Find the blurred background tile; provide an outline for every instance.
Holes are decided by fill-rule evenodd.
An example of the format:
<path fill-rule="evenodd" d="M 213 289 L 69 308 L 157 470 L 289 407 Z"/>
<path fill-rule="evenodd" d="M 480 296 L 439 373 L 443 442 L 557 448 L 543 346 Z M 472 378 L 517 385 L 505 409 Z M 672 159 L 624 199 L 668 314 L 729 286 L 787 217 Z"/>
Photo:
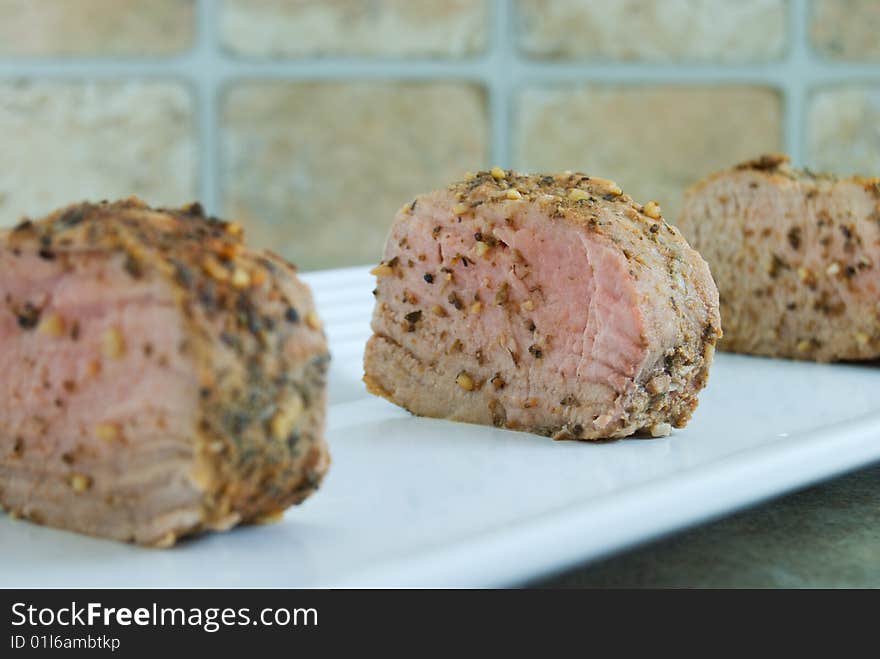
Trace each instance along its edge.
<path fill-rule="evenodd" d="M 142 56 L 174 54 L 191 47 L 195 38 L 195 0 L 73 0 L 0 0 L 0 55 L 21 57 L 62 56 Z"/>
<path fill-rule="evenodd" d="M 487 164 L 488 126 L 482 89 L 466 83 L 402 83 L 380 82 L 288 83 L 265 82 L 238 85 L 226 93 L 223 114 L 224 143 L 222 178 L 225 213 L 242 220 L 253 242 L 281 252 L 305 269 L 377 262 L 394 213 L 418 193 L 433 189 Z"/>
<path fill-rule="evenodd" d="M 876 0 L 814 0 L 811 31 L 813 43 L 818 52 L 830 58 L 845 60 L 868 61 L 880 59 L 880 3 Z"/>
<path fill-rule="evenodd" d="M 77 201 L 140 195 L 151 203 L 163 205 L 180 204 L 197 197 L 196 160 L 196 143 L 190 91 L 184 85 L 168 82 L 108 81 L 104 82 L 0 81 L 0 224 L 12 225 L 23 215 L 38 217 L 59 206 Z"/>
<path fill-rule="evenodd" d="M 666 218 L 674 222 L 686 187 L 707 174 L 764 152 L 780 150 L 782 142 L 781 99 L 775 90 L 763 87 L 713 86 L 615 86 L 590 85 L 576 88 L 548 86 L 528 89 L 520 95 L 516 124 L 515 161 L 517 166 L 528 171 L 553 171 L 571 169 L 613 179 L 638 201 L 658 200 Z"/>
<path fill-rule="evenodd" d="M 489 8 L 487 0 L 311 0 L 224 0 L 221 21 L 222 41 L 231 52 L 252 56 L 285 56 L 356 55 L 385 56 L 417 55 L 422 56 L 461 57 L 482 52 L 487 44 Z"/>
<path fill-rule="evenodd" d="M 808 132 L 809 156 L 808 161 L 816 170 L 827 170 L 842 175 L 861 173 L 880 175 L 880 84 L 873 86 L 844 86 L 820 90 L 813 95 L 810 104 Z"/>
<path fill-rule="evenodd" d="M 781 0 L 613 0 L 518 0 L 520 48 L 526 53 L 539 58 L 612 60 L 660 62 L 683 61 L 728 62 L 760 62 L 779 58 L 785 49 L 787 2 Z"/>

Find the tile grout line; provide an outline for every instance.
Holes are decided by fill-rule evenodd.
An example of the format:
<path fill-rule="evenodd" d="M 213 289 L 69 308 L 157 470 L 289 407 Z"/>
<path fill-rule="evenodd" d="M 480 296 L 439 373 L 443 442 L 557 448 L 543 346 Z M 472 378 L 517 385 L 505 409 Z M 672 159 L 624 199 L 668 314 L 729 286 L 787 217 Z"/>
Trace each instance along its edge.
<path fill-rule="evenodd" d="M 305 59 L 299 60 L 248 60 L 220 53 L 216 35 L 206 33 L 213 48 L 204 53 L 199 43 L 190 51 L 167 58 L 110 60 L 76 59 L 0 59 L 0 78 L 44 78 L 67 79 L 128 77 L 147 78 L 173 78 L 181 76 L 181 70 L 190 70 L 192 75 L 202 75 L 197 66 L 212 64 L 218 79 L 248 77 L 280 78 L 294 80 L 343 80 L 363 77 L 367 79 L 442 80 L 487 81 L 491 76 L 502 75 L 521 84 L 549 84 L 567 82 L 608 82 L 674 84 L 678 82 L 782 84 L 792 72 L 792 55 L 773 62 L 752 64 L 732 63 L 652 63 L 559 61 L 547 62 L 522 58 L 511 47 L 506 54 L 510 59 L 498 71 L 494 45 L 485 56 L 453 61 Z M 804 80 L 821 84 L 855 82 L 880 83 L 880 67 L 872 63 L 828 61 L 810 52 L 802 35 L 798 35 L 803 41 L 802 56 L 797 59 Z"/>
<path fill-rule="evenodd" d="M 216 53 L 217 33 L 219 26 L 215 3 L 211 0 L 198 0 L 197 9 L 197 21 L 199 32 L 194 58 L 196 64 L 192 82 L 198 90 L 199 154 L 198 168 L 200 175 L 200 198 L 207 212 L 211 214 L 222 214 L 219 179 L 220 154 L 219 99 L 218 90 L 220 75 Z"/>
<path fill-rule="evenodd" d="M 510 81 L 505 70 L 505 59 L 510 59 L 510 7 L 507 0 L 495 0 L 491 6 L 493 28 L 487 54 L 487 68 L 483 82 L 489 94 L 488 120 L 491 143 L 491 151 L 490 162 L 485 165 L 491 167 L 496 165 L 506 168 L 512 167 L 510 155 L 510 143 L 511 137 L 509 128 L 511 109 Z"/>
<path fill-rule="evenodd" d="M 812 84 L 810 72 L 814 69 L 809 43 L 809 10 L 805 0 L 792 0 L 789 10 L 788 26 L 790 43 L 788 56 L 789 72 L 784 81 L 785 96 L 784 123 L 783 127 L 785 148 L 795 165 L 804 165 L 807 149 L 804 143 L 808 128 L 805 123 L 807 114 L 805 106 L 808 101 L 805 89 Z"/>

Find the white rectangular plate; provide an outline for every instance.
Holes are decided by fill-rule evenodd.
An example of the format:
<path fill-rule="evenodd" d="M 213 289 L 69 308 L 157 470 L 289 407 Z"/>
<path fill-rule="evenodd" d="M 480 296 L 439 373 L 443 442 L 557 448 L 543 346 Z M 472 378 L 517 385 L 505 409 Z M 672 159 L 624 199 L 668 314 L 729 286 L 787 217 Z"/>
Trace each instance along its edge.
<path fill-rule="evenodd" d="M 385 401 L 368 395 L 361 382 L 363 345 L 369 334 L 373 281 L 364 268 L 308 273 L 331 342 L 330 399 L 328 434 L 334 464 L 320 491 L 276 525 L 243 528 L 186 542 L 172 550 L 153 550 L 99 540 L 0 518 L 0 587 L 398 586 L 501 586 L 518 584 L 784 492 L 880 459 L 880 376 L 875 365 L 824 365 L 719 354 L 692 424 L 667 438 L 603 443 L 557 442 L 534 435 L 414 417 Z"/>

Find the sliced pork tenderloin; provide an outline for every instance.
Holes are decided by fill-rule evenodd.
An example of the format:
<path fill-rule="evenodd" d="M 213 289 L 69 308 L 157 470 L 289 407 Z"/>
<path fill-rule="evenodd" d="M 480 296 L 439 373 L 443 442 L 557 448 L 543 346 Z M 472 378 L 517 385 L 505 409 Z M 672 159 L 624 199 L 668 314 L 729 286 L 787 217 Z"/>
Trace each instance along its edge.
<path fill-rule="evenodd" d="M 367 388 L 416 414 L 532 432 L 560 439 L 608 439 L 641 433 L 659 436 L 687 423 L 697 404 L 697 394 L 706 384 L 716 339 L 721 335 L 717 291 L 704 261 L 662 217 L 656 204 L 638 205 L 613 182 L 576 173 L 557 175 L 522 175 L 496 168 L 418 198 L 398 211 L 377 274 L 376 304 L 364 361 Z"/>
<path fill-rule="evenodd" d="M 0 504 L 13 515 L 51 526 L 124 541 L 168 547 L 180 536 L 267 518 L 306 498 L 317 486 L 329 463 L 323 436 L 327 347 L 308 288 L 296 278 L 294 269 L 277 256 L 245 249 L 239 226 L 204 217 L 197 205 L 176 211 L 152 210 L 135 198 L 124 202 L 73 205 L 37 222 L 25 221 L 0 236 Z"/>
<path fill-rule="evenodd" d="M 719 288 L 725 333 L 720 349 L 767 356 L 820 361 L 875 359 L 880 354 L 880 178 L 842 178 L 791 168 L 788 157 L 774 153 L 709 177 L 688 190 L 678 227 L 708 261 Z"/>

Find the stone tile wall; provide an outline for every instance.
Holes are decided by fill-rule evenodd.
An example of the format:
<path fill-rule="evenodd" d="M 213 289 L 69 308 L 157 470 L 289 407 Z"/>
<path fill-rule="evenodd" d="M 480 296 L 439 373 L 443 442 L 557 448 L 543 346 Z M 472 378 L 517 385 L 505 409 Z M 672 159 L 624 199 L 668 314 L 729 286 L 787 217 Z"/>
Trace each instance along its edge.
<path fill-rule="evenodd" d="M 442 185 L 467 171 L 497 164 L 529 171 L 578 169 L 616 180 L 639 200 L 657 199 L 673 221 L 684 188 L 706 173 L 768 150 L 787 150 L 798 163 L 838 172 L 880 175 L 880 3 L 870 0 L 257 0 L 0 0 L 0 224 L 11 225 L 23 215 L 38 216 L 69 201 L 139 194 L 154 204 L 171 205 L 198 198 L 213 212 L 242 220 L 255 244 L 272 247 L 307 269 L 375 262 L 394 210 L 415 194 Z"/>

